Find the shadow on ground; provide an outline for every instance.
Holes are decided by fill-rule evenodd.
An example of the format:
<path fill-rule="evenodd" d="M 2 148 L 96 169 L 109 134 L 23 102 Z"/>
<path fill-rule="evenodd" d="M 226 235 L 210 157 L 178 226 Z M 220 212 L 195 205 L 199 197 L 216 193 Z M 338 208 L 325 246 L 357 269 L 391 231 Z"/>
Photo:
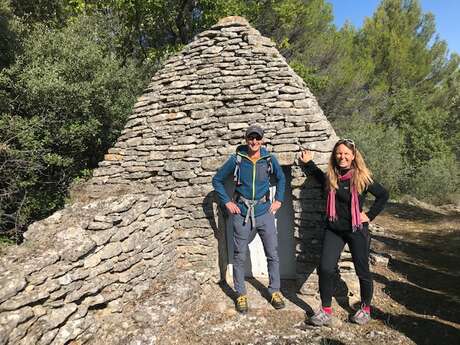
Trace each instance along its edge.
<path fill-rule="evenodd" d="M 391 251 L 403 253 L 409 261 L 417 266 L 417 269 L 426 267 L 431 268 L 432 273 L 438 275 L 442 274 L 442 272 L 446 272 L 450 275 L 457 276 L 457 280 L 460 275 L 460 270 L 458 263 L 460 260 L 460 243 L 459 239 L 460 235 L 460 228 L 458 232 L 443 233 L 441 229 L 438 235 L 422 233 L 407 235 L 404 240 L 397 238 L 392 238 L 387 236 L 373 235 L 372 239 L 378 241 L 387 246 Z M 399 267 L 393 267 L 398 270 L 401 269 L 403 274 L 406 269 L 408 274 L 412 271 L 409 267 L 401 265 Z M 428 279 L 432 281 L 434 277 L 429 274 Z M 395 263 L 396 266 L 399 264 Z"/>
<path fill-rule="evenodd" d="M 373 307 L 373 317 L 382 321 L 389 327 L 404 334 L 418 345 L 449 345 L 458 344 L 460 337 L 460 330 L 454 327 L 432 319 L 427 319 L 411 315 L 397 315 L 386 313 L 375 307 Z"/>
<path fill-rule="evenodd" d="M 406 204 L 389 202 L 385 207 L 385 212 L 386 212 L 401 219 L 404 219 L 414 221 L 421 221 L 425 223 L 436 222 L 441 220 L 454 221 L 460 221 L 460 216 L 458 213 L 454 213 L 446 215 L 441 213 L 425 209 L 415 206 Z"/>
<path fill-rule="evenodd" d="M 289 280 L 281 279 L 281 292 L 285 298 L 305 312 L 307 316 L 313 315 L 313 310 L 311 306 L 299 297 L 298 298 L 296 282 L 293 280 Z M 256 278 L 246 278 L 246 283 L 252 285 L 263 298 L 269 303 L 270 303 L 271 298 L 265 285 Z M 233 301 L 237 298 L 237 294 L 227 282 L 221 281 L 219 285 L 222 291 Z"/>
<path fill-rule="evenodd" d="M 460 304 L 449 294 L 433 290 L 418 286 L 409 282 L 390 280 L 383 276 L 374 273 L 374 280 L 384 285 L 384 292 L 395 301 L 404 306 L 409 310 L 421 315 L 428 316 L 435 316 L 443 320 L 458 323 L 460 320 Z"/>

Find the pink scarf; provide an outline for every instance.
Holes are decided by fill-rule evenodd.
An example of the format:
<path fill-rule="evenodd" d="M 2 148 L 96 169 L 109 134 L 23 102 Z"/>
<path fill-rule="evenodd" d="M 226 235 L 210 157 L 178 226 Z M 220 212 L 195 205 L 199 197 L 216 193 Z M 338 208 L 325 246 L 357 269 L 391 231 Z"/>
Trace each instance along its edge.
<path fill-rule="evenodd" d="M 351 207 L 352 223 L 352 227 L 353 231 L 355 231 L 362 228 L 362 225 L 360 215 L 360 209 L 359 204 L 358 193 L 356 187 L 350 183 L 351 193 Z M 327 201 L 327 214 L 329 221 L 333 222 L 337 220 L 336 208 L 335 204 L 336 200 L 336 189 L 331 189 L 328 194 Z M 342 181 L 350 180 L 353 175 L 353 170 L 349 170 L 344 176 L 339 176 L 339 180 Z"/>

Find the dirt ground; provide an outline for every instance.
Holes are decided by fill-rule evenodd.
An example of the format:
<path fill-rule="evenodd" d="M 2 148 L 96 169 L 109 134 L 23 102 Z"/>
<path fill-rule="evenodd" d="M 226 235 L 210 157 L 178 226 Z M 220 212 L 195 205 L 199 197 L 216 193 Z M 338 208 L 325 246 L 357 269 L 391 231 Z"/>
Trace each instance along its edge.
<path fill-rule="evenodd" d="M 375 288 L 372 312 L 373 319 L 368 325 L 358 326 L 348 321 L 356 306 L 358 296 L 335 299 L 333 303 L 335 318 L 333 326 L 319 328 L 308 325 L 305 321 L 320 304 L 317 298 L 297 294 L 295 284 L 290 281 L 282 281 L 282 291 L 286 298 L 287 306 L 282 310 L 275 310 L 269 305 L 264 287 L 265 282 L 252 279 L 247 282 L 250 305 L 250 312 L 244 316 L 237 314 L 234 309 L 232 288 L 225 284 L 210 286 L 203 296 L 203 307 L 188 314 L 181 315 L 174 324 L 167 325 L 159 335 L 163 344 L 220 344 L 245 345 L 254 344 L 277 345 L 300 344 L 339 345 L 364 344 L 396 344 L 449 345 L 460 344 L 460 212 L 454 211 L 441 213 L 409 205 L 389 204 L 384 213 L 376 219 L 376 223 L 384 228 L 383 232 L 373 233 L 372 250 L 390 258 L 388 266 L 373 266 Z"/>
<path fill-rule="evenodd" d="M 383 314 L 376 317 L 390 316 L 390 325 L 413 340 L 417 344 L 460 344 L 460 215 L 457 211 L 443 214 L 413 206 L 397 204 L 390 204 L 383 215 L 378 221 L 385 229 L 385 234 L 381 236 L 373 235 L 373 247 L 377 252 L 390 254 L 391 258 L 388 269 L 374 271 L 374 278 L 385 297 L 381 306 Z"/>

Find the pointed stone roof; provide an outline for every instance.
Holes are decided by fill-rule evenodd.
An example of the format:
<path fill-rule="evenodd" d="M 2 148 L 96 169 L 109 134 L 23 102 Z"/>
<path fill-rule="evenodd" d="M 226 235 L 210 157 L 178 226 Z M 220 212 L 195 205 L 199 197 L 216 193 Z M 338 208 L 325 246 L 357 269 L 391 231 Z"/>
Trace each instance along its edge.
<path fill-rule="evenodd" d="M 187 186 L 188 182 L 200 184 L 200 177 L 207 176 L 220 165 L 242 140 L 245 128 L 250 124 L 258 123 L 265 128 L 268 149 L 275 152 L 283 165 L 293 165 L 296 153 L 302 145 L 318 152 L 315 158 L 324 164 L 336 137 L 334 131 L 321 110 L 316 100 L 303 81 L 289 66 L 270 39 L 263 36 L 242 17 L 226 17 L 208 30 L 201 33 L 178 54 L 170 58 L 153 78 L 136 105 L 115 147 L 110 150 L 94 174 L 93 184 L 112 184 L 142 181 L 156 185 L 160 188 Z M 202 182 L 210 182 L 207 178 Z"/>

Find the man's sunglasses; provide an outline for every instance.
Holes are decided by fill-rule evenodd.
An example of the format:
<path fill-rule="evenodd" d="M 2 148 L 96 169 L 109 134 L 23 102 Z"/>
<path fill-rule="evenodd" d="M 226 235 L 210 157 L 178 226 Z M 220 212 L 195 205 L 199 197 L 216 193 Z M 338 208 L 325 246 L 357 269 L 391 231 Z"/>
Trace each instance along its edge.
<path fill-rule="evenodd" d="M 256 135 L 252 134 L 246 137 L 248 139 L 246 140 L 252 141 L 250 140 L 256 139 L 258 141 L 262 140 L 262 137 L 260 135 Z"/>

